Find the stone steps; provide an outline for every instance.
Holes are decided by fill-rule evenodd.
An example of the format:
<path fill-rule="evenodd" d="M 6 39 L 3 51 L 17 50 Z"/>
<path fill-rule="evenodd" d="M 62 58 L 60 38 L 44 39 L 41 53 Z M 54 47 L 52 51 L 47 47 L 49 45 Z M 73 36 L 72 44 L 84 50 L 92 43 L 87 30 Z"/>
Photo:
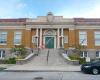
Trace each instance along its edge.
<path fill-rule="evenodd" d="M 61 66 L 59 65 L 64 66 L 68 65 L 66 61 L 65 62 L 65 58 L 64 60 L 59 53 L 59 50 L 58 49 L 43 49 L 42 51 L 41 49 L 39 55 L 35 57 L 28 63 L 26 64 L 29 65 L 33 65 L 38 66 L 36 65 L 43 66 L 49 66 L 47 65 L 54 66 Z M 48 55 L 48 50 L 49 50 L 49 54 Z M 47 57 L 48 56 L 48 59 Z"/>

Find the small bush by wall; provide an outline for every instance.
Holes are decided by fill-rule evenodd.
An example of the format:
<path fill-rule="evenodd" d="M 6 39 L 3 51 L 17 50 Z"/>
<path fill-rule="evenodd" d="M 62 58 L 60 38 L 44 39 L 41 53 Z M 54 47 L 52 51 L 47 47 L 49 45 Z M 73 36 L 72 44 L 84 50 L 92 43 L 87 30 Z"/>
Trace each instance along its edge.
<path fill-rule="evenodd" d="M 84 58 L 79 58 L 79 63 L 82 64 L 86 63 L 86 59 Z"/>
<path fill-rule="evenodd" d="M 80 56 L 76 54 L 72 54 L 74 55 L 70 55 L 69 58 L 72 60 L 79 60 L 79 64 L 83 64 L 86 63 L 86 58 L 80 58 Z"/>
<path fill-rule="evenodd" d="M 80 57 L 78 56 L 80 55 L 74 54 L 70 55 L 69 54 L 69 58 L 72 60 L 79 60 Z"/>
<path fill-rule="evenodd" d="M 10 58 L 8 59 L 0 60 L 0 64 L 16 64 L 16 58 Z"/>

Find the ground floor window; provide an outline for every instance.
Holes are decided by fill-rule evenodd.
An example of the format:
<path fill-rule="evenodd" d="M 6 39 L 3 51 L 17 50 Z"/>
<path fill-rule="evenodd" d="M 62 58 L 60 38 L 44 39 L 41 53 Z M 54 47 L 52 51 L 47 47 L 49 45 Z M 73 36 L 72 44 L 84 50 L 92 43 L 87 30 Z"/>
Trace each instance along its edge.
<path fill-rule="evenodd" d="M 96 51 L 96 58 L 100 58 L 100 51 Z"/>
<path fill-rule="evenodd" d="M 0 50 L 0 59 L 3 59 L 5 56 L 5 51 L 4 50 Z"/>
<path fill-rule="evenodd" d="M 81 50 L 80 55 L 81 58 L 88 57 L 88 52 L 86 51 L 82 51 Z"/>

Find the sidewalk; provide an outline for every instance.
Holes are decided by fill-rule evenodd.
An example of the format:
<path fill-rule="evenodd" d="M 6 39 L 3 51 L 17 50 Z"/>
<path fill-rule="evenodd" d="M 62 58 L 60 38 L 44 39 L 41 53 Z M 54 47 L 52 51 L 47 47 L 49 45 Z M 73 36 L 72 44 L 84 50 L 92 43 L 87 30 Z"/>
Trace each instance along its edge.
<path fill-rule="evenodd" d="M 16 64 L 0 64 L 0 68 L 8 68 L 14 66 Z"/>
<path fill-rule="evenodd" d="M 5 71 L 19 72 L 28 72 L 41 71 L 80 71 L 80 66 L 72 66 L 74 65 L 66 66 L 30 66 L 18 65 L 14 65 L 16 66 L 7 67 L 9 68 L 5 69 Z"/>

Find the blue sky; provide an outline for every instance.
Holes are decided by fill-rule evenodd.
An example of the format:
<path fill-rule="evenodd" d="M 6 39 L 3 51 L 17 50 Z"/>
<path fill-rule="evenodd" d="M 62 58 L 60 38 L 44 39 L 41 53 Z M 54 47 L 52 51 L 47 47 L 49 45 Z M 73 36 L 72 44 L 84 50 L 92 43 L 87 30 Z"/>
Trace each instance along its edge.
<path fill-rule="evenodd" d="M 58 16 L 62 16 L 66 18 L 81 17 L 93 18 L 97 18 L 100 17 L 100 0 L 0 0 L 0 18 L 34 18 L 38 16 L 43 16 L 47 15 L 47 12 L 51 12 L 55 15 Z"/>

